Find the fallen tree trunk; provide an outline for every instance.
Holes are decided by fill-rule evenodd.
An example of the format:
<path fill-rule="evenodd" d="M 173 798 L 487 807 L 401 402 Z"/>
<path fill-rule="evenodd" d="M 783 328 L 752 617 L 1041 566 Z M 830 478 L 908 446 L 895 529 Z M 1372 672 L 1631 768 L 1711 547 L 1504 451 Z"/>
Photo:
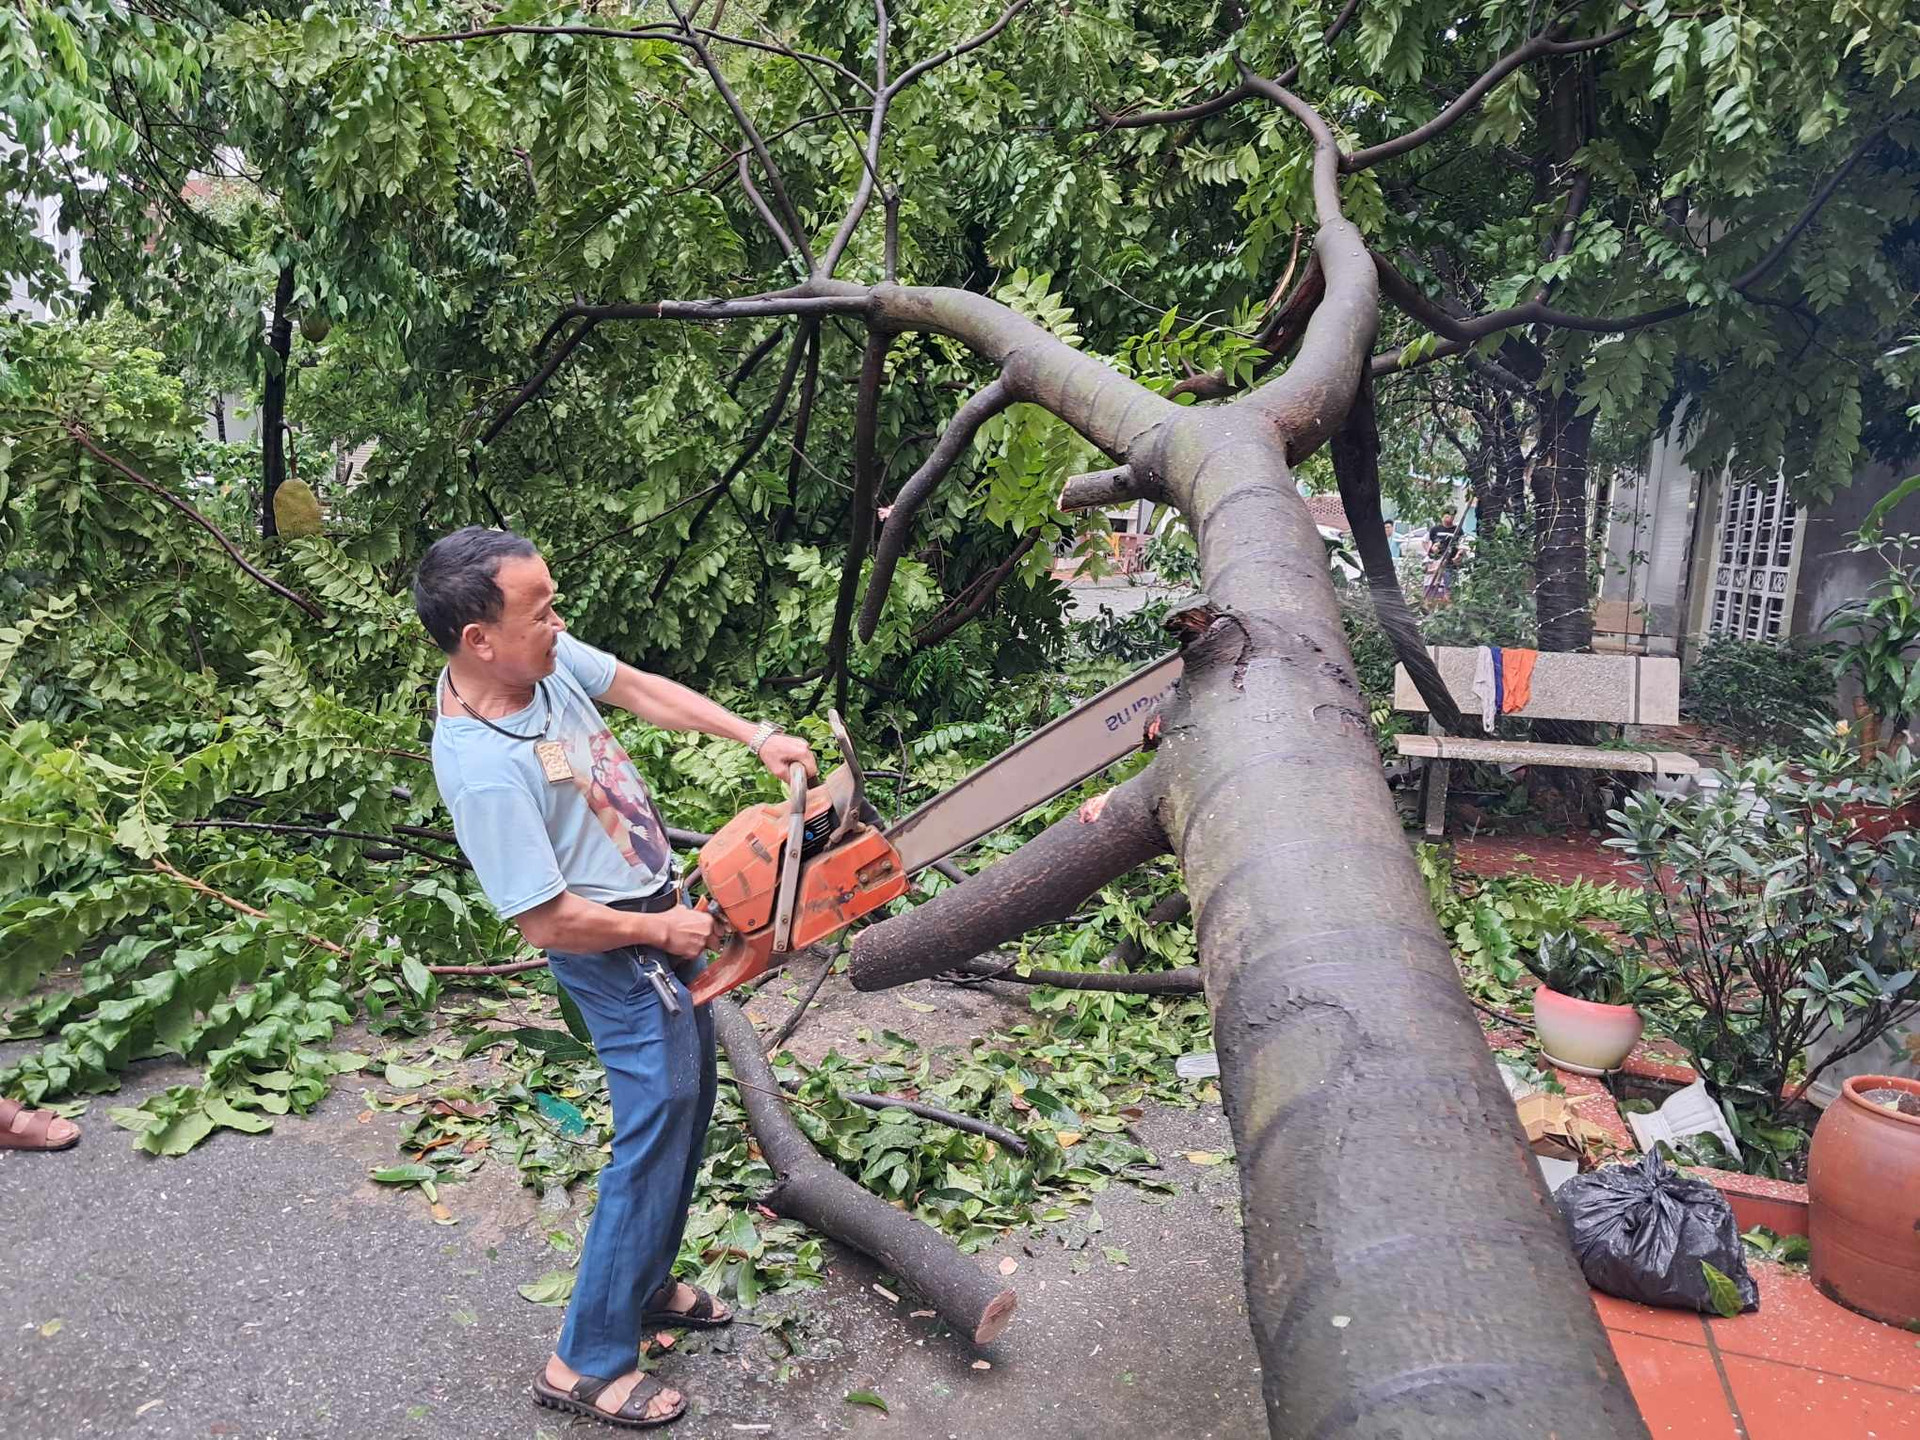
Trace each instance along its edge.
<path fill-rule="evenodd" d="M 1195 538 L 1207 600 L 1182 615 L 1186 671 L 1177 694 L 1157 715 L 1161 748 L 1152 766 L 1112 794 L 1102 820 L 1059 824 L 989 870 L 855 941 L 852 977 L 868 989 L 950 969 L 1036 925 L 1068 916 L 1092 890 L 1171 848 L 1184 868 L 1242 1186 L 1247 1296 L 1272 1434 L 1328 1440 L 1408 1434 L 1427 1440 L 1599 1440 L 1646 1433 L 1453 966 L 1383 779 L 1318 535 L 1292 473 L 1340 428 L 1371 365 L 1381 282 L 1362 235 L 1340 212 L 1340 176 L 1418 145 L 1471 107 L 1464 99 L 1407 137 L 1344 158 L 1325 119 L 1286 88 L 1243 67 L 1230 104 L 1256 95 L 1284 108 L 1312 135 L 1318 305 L 1302 301 L 1300 345 L 1282 376 L 1224 405 L 1182 406 L 984 294 L 948 287 L 840 281 L 833 268 L 871 195 L 885 109 L 898 87 L 991 38 L 1025 6 L 1017 0 L 990 30 L 875 85 L 868 175 L 828 254 L 816 265 L 784 191 L 775 194 L 795 233 L 769 225 L 803 281 L 783 289 L 724 299 L 661 299 L 568 307 L 575 319 L 691 322 L 838 317 L 866 326 L 870 358 L 890 334 L 931 333 L 955 338 L 1002 381 L 1009 401 L 1045 407 L 1116 465 L 1096 487 L 1100 505 L 1147 497 L 1178 509 Z M 779 1204 L 933 1285 L 946 1283 L 954 1312 L 996 1330 L 1012 1305 L 927 1231 L 831 1172 L 796 1132 L 780 1101 L 748 1095 L 757 1135 L 782 1176 Z M 871 528 L 857 515 L 824 675 L 844 688 L 853 578 Z M 743 1078 L 768 1074 L 749 1025 L 729 1006 L 715 1006 Z M 1506 69 L 1576 43 L 1555 27 L 1517 49 Z M 862 383 L 856 425 L 871 429 L 874 386 Z M 1397 1169 L 1393 1187 L 1370 1183 L 1385 1155 Z M 856 465 L 862 502 L 871 504 L 870 465 Z"/>
<path fill-rule="evenodd" d="M 1010 1322 L 1016 1305 L 1016 1294 L 960 1253 L 942 1234 L 858 1185 L 821 1157 L 790 1116 L 779 1096 L 778 1082 L 760 1049 L 759 1036 L 743 1011 L 727 999 L 710 1002 L 715 1029 L 739 1084 L 739 1092 L 752 1133 L 777 1180 L 762 1202 L 777 1213 L 796 1220 L 871 1257 L 925 1298 L 948 1324 L 978 1347 L 992 1342 Z"/>

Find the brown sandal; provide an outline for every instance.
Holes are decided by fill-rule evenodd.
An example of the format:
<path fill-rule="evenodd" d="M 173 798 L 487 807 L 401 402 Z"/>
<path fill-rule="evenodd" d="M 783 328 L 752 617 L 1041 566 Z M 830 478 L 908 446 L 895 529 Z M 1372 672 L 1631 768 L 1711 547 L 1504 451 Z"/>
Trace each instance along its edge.
<path fill-rule="evenodd" d="M 677 1282 L 670 1277 L 651 1298 L 642 1320 L 643 1329 L 668 1328 L 717 1328 L 732 1324 L 734 1313 L 719 1314 L 714 1296 L 699 1287 L 689 1284 L 695 1298 L 691 1306 L 682 1312 L 666 1306 L 664 1297 L 670 1297 Z"/>
<path fill-rule="evenodd" d="M 677 1407 L 661 1417 L 647 1414 L 651 1400 L 667 1387 L 651 1376 L 642 1376 L 618 1412 L 609 1412 L 592 1402 L 614 1381 L 584 1375 L 568 1390 L 562 1390 L 548 1383 L 543 1369 L 533 1381 L 532 1394 L 537 1404 L 543 1407 L 582 1415 L 622 1428 L 640 1429 L 664 1426 L 681 1417 L 689 1404 L 683 1393 Z"/>
<path fill-rule="evenodd" d="M 61 1151 L 72 1148 L 81 1139 L 77 1126 L 73 1137 L 55 1143 L 49 1139 L 51 1125 L 57 1117 L 49 1111 L 29 1108 L 14 1100 L 0 1097 L 0 1149 L 8 1148 L 35 1151 Z M 28 1117 L 26 1124 L 18 1129 L 14 1129 L 16 1118 L 24 1112 Z"/>

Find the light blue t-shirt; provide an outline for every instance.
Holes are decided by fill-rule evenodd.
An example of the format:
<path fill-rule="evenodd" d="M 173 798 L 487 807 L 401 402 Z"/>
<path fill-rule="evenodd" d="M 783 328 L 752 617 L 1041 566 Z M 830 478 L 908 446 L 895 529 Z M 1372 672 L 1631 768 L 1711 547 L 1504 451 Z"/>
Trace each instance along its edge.
<path fill-rule="evenodd" d="M 558 639 L 555 671 L 541 683 L 531 707 L 511 715 L 490 718 L 495 726 L 533 739 L 513 740 L 457 709 L 437 710 L 431 757 L 440 794 L 452 814 L 456 838 L 488 899 L 503 919 L 510 919 L 568 890 L 602 904 L 654 894 L 672 875 L 673 861 L 665 827 L 630 757 L 609 730 L 593 701 L 614 683 L 615 658 L 564 633 Z M 549 780 L 535 745 L 542 739 L 561 744 L 571 776 Z M 445 687 L 444 672 L 436 689 L 436 707 Z"/>

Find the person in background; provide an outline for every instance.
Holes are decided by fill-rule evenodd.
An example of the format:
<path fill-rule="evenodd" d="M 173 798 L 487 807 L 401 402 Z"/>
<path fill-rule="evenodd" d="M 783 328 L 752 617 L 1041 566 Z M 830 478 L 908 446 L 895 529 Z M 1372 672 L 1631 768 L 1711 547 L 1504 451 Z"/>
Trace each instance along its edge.
<path fill-rule="evenodd" d="M 1430 529 L 1427 544 L 1427 581 L 1424 592 L 1427 602 L 1433 606 L 1449 602 L 1460 531 L 1455 512 L 1450 509 L 1443 513 L 1441 521 Z"/>

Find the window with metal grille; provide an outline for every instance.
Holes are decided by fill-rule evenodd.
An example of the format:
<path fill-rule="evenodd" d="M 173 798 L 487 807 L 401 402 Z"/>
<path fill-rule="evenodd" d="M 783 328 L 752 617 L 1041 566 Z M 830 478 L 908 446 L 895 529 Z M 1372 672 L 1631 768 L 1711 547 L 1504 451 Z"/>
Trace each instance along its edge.
<path fill-rule="evenodd" d="M 1752 640 L 1777 641 L 1788 635 L 1800 517 L 1782 476 L 1768 482 L 1729 482 L 1722 490 L 1717 524 L 1719 538 L 1712 587 L 1707 608 L 1707 629 L 1712 633 Z"/>

